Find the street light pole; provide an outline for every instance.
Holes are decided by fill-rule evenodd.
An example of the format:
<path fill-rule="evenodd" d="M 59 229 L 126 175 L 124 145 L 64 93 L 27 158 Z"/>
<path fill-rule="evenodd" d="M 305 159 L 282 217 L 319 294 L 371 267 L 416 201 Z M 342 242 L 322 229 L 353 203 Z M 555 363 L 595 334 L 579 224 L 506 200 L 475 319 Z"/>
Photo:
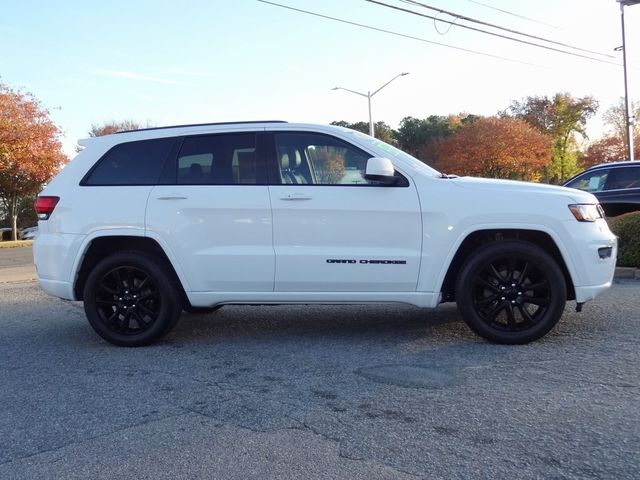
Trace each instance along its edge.
<path fill-rule="evenodd" d="M 633 132 L 635 121 L 634 114 L 628 91 L 628 79 L 627 72 L 625 26 L 624 11 L 624 7 L 639 4 L 640 0 L 617 0 L 620 4 L 622 34 L 622 46 L 621 48 L 623 55 L 624 86 L 625 94 L 625 120 L 627 141 L 628 159 L 632 162 L 634 159 L 634 143 Z"/>
<path fill-rule="evenodd" d="M 397 75 L 373 92 L 369 91 L 365 93 L 359 92 L 342 87 L 335 87 L 331 90 L 343 90 L 362 96 L 366 97 L 368 101 L 369 125 L 369 132 L 370 136 L 374 137 L 375 136 L 373 120 L 372 119 L 371 98 L 377 93 L 399 77 L 404 76 L 409 74 L 409 72 L 404 72 Z"/>

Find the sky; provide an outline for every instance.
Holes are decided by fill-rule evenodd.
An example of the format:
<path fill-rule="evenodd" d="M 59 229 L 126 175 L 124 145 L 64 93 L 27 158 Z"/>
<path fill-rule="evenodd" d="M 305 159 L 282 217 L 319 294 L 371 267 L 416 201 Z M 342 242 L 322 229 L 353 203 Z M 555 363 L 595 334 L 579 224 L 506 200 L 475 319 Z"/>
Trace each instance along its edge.
<path fill-rule="evenodd" d="M 275 119 L 295 122 L 326 123 L 337 120 L 352 122 L 368 120 L 367 99 L 333 87 L 338 86 L 361 92 L 374 91 L 400 72 L 408 72 L 372 97 L 373 122 L 383 120 L 395 129 L 402 118 L 466 113 L 493 115 L 527 96 L 567 92 L 575 96 L 593 95 L 600 103 L 600 114 L 624 95 L 622 54 L 613 50 L 622 44 L 619 4 L 614 0 L 420 0 L 426 4 L 522 32 L 613 56 L 586 54 L 614 64 L 571 56 L 452 26 L 361 0 L 272 0 L 276 3 L 423 39 L 417 40 L 334 21 L 251 0 L 112 0 L 107 2 L 64 0 L 0 0 L 0 82 L 33 93 L 50 112 L 51 118 L 63 130 L 63 150 L 72 156 L 77 140 L 86 136 L 93 123 L 129 119 L 158 126 L 191 123 Z M 625 7 L 630 96 L 640 99 L 640 5 Z M 447 20 L 454 18 L 397 0 L 379 1 Z M 595 140 L 604 130 L 599 114 L 588 125 L 589 136 Z"/>

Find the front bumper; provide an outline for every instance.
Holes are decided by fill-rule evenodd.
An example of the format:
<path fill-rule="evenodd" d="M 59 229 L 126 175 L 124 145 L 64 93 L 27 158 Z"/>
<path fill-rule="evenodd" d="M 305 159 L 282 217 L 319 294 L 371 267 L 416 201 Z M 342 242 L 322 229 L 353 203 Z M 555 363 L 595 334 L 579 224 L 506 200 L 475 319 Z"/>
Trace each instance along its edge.
<path fill-rule="evenodd" d="M 571 271 L 577 302 L 582 303 L 593 299 L 611 287 L 615 271 L 615 267 L 618 247 L 617 238 L 609 229 L 606 220 L 602 219 L 592 223 L 581 223 L 577 225 L 573 224 L 573 228 L 567 229 L 571 234 L 572 238 L 570 244 L 574 246 L 569 253 L 572 263 Z M 607 253 L 603 257 L 603 252 Z"/>

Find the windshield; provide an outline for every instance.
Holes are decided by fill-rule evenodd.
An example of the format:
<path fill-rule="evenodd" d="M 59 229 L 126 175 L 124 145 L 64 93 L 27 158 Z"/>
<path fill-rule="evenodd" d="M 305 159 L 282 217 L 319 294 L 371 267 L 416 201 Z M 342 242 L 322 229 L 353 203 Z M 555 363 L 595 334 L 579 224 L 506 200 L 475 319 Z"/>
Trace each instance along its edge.
<path fill-rule="evenodd" d="M 406 162 L 418 170 L 420 170 L 428 175 L 439 176 L 439 172 L 426 164 L 405 152 L 387 143 L 357 131 L 352 131 L 348 132 L 353 134 L 359 141 L 372 147 L 377 150 L 384 151 L 386 155 L 391 159 L 394 158 Z"/>

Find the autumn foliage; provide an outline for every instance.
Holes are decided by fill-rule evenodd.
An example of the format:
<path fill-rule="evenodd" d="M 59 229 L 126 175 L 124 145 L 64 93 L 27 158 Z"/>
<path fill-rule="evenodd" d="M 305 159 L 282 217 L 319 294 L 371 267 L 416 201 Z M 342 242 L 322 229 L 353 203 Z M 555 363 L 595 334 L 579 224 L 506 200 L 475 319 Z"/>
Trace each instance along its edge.
<path fill-rule="evenodd" d="M 528 180 L 533 181 L 539 180 L 544 167 L 550 162 L 552 137 L 538 131 L 523 120 L 510 117 L 484 117 L 462 127 L 453 135 L 431 146 L 425 155 L 435 160 L 435 167 L 444 172 L 461 175 Z"/>
<path fill-rule="evenodd" d="M 585 168 L 602 163 L 625 160 L 627 147 L 623 139 L 615 136 L 606 136 L 590 144 L 583 159 L 583 164 Z"/>
<path fill-rule="evenodd" d="M 58 139 L 60 132 L 48 117 L 48 113 L 32 95 L 13 90 L 4 84 L 0 84 L 0 198 L 6 211 L 12 222 L 14 240 L 16 235 L 17 210 L 21 199 L 38 192 L 44 183 L 51 179 L 67 160 L 61 149 L 61 145 Z"/>
<path fill-rule="evenodd" d="M 92 124 L 90 131 L 88 132 L 90 137 L 95 137 L 113 134 L 122 131 L 138 130 L 144 128 L 152 127 L 151 123 L 148 121 L 144 123 L 128 119 L 119 121 L 113 120 L 107 121 L 101 124 Z"/>

